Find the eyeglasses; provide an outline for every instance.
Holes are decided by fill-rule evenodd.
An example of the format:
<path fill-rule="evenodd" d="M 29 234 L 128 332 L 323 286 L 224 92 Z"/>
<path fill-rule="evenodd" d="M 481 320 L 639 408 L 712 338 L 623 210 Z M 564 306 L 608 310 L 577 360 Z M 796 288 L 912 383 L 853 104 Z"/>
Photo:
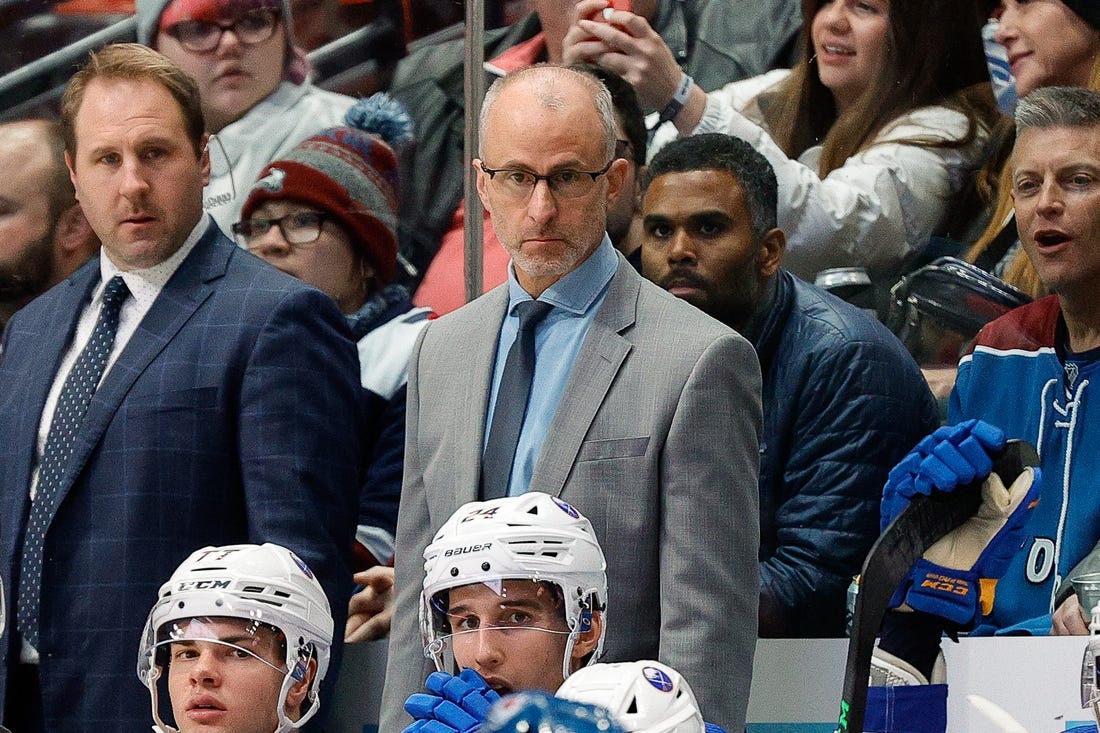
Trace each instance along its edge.
<path fill-rule="evenodd" d="M 268 233 L 273 226 L 277 226 L 286 242 L 292 245 L 300 245 L 314 242 L 319 238 L 324 222 L 331 216 L 326 213 L 306 211 L 289 214 L 282 217 L 271 219 L 254 218 L 240 221 L 232 224 L 232 232 L 243 239 L 249 248 L 253 240 L 262 237 Z"/>
<path fill-rule="evenodd" d="M 254 9 L 243 14 L 231 23 L 210 22 L 196 20 L 185 20 L 174 24 L 164 31 L 175 39 L 187 50 L 198 53 L 212 52 L 219 44 L 225 31 L 231 30 L 243 45 L 253 45 L 268 40 L 273 34 L 279 19 L 279 12 L 272 9 Z"/>
<path fill-rule="evenodd" d="M 563 198 L 576 198 L 589 193 L 598 177 L 607 173 L 615 159 L 611 159 L 600 171 L 562 170 L 543 175 L 520 169 L 491 169 L 485 166 L 483 162 L 479 164 L 483 172 L 487 174 L 502 192 L 516 198 L 525 198 L 530 196 L 539 181 L 545 181 L 553 195 Z M 500 173 L 500 178 L 495 177 Z"/>

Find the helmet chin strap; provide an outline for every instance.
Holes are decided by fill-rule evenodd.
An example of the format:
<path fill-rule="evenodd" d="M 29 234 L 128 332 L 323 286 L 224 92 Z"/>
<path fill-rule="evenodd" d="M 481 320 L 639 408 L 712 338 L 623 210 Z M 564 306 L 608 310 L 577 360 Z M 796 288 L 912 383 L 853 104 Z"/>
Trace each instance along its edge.
<path fill-rule="evenodd" d="M 161 669 L 158 665 L 154 663 L 149 670 L 146 684 L 150 692 L 152 712 L 152 716 L 154 721 L 152 728 L 156 733 L 179 733 L 177 728 L 168 725 L 161 720 L 159 713 L 157 686 L 157 682 L 161 675 Z"/>

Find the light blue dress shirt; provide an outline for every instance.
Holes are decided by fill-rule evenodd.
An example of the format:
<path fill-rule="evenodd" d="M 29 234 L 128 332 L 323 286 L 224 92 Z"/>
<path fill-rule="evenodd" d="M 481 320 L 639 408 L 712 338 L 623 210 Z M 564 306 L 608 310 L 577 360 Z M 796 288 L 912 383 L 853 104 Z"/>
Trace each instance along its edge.
<path fill-rule="evenodd" d="M 535 333 L 536 362 L 528 406 L 521 431 L 509 483 L 508 496 L 524 494 L 528 489 L 538 457 L 586 334 L 606 296 L 610 282 L 618 266 L 618 256 L 606 234 L 603 241 L 585 261 L 542 293 L 539 300 L 553 304 L 554 308 L 538 326 Z M 517 303 L 533 299 L 516 281 L 513 264 L 508 267 L 509 306 L 500 330 L 487 413 L 483 450 L 487 442 L 501 379 L 508 353 L 518 333 L 519 318 L 516 309 Z M 509 409 L 522 409 L 516 406 L 503 406 Z"/>

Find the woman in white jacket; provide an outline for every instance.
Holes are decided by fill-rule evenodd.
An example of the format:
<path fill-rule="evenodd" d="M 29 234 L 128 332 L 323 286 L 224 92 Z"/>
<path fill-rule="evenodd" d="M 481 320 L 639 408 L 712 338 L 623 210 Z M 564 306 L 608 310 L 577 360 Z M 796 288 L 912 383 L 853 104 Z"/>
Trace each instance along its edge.
<path fill-rule="evenodd" d="M 776 172 L 780 186 L 779 224 L 789 236 L 784 266 L 807 280 L 826 267 L 864 266 L 876 282 L 888 283 L 946 225 L 952 198 L 962 191 L 996 115 L 980 34 L 981 14 L 974 0 L 929 0 L 919 3 L 897 0 L 808 0 L 804 1 L 803 62 L 793 69 L 775 71 L 706 93 L 682 73 L 665 46 L 656 44 L 645 20 L 626 11 L 603 11 L 605 0 L 583 0 L 574 11 L 577 20 L 566 39 L 566 61 L 585 59 L 611 69 L 635 84 L 643 101 L 661 112 L 659 128 L 650 152 L 677 133 L 724 132 L 745 139 L 768 158 Z"/>

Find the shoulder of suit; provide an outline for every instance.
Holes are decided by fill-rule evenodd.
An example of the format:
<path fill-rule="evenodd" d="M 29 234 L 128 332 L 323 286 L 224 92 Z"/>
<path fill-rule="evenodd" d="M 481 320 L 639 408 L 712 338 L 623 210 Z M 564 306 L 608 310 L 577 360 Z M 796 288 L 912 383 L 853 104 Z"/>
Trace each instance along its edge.
<path fill-rule="evenodd" d="M 493 288 L 476 299 L 448 313 L 431 320 L 430 325 L 433 336 L 473 328 L 482 329 L 499 327 L 508 303 L 507 282 Z M 494 314 L 500 317 L 490 321 L 485 319 Z"/>
<path fill-rule="evenodd" d="M 687 340 L 697 340 L 709 343 L 719 337 L 731 335 L 739 337 L 734 330 L 695 307 L 643 278 L 640 286 L 636 327 L 646 329 L 651 328 L 670 335 L 675 335 L 678 341 Z"/>
<path fill-rule="evenodd" d="M 228 286 L 228 289 L 246 289 L 255 292 L 248 297 L 278 302 L 290 295 L 307 298 L 314 296 L 328 297 L 318 289 L 293 276 L 283 272 L 235 245 L 230 243 L 234 250 L 230 256 L 230 261 L 225 273 L 223 287 Z"/>

